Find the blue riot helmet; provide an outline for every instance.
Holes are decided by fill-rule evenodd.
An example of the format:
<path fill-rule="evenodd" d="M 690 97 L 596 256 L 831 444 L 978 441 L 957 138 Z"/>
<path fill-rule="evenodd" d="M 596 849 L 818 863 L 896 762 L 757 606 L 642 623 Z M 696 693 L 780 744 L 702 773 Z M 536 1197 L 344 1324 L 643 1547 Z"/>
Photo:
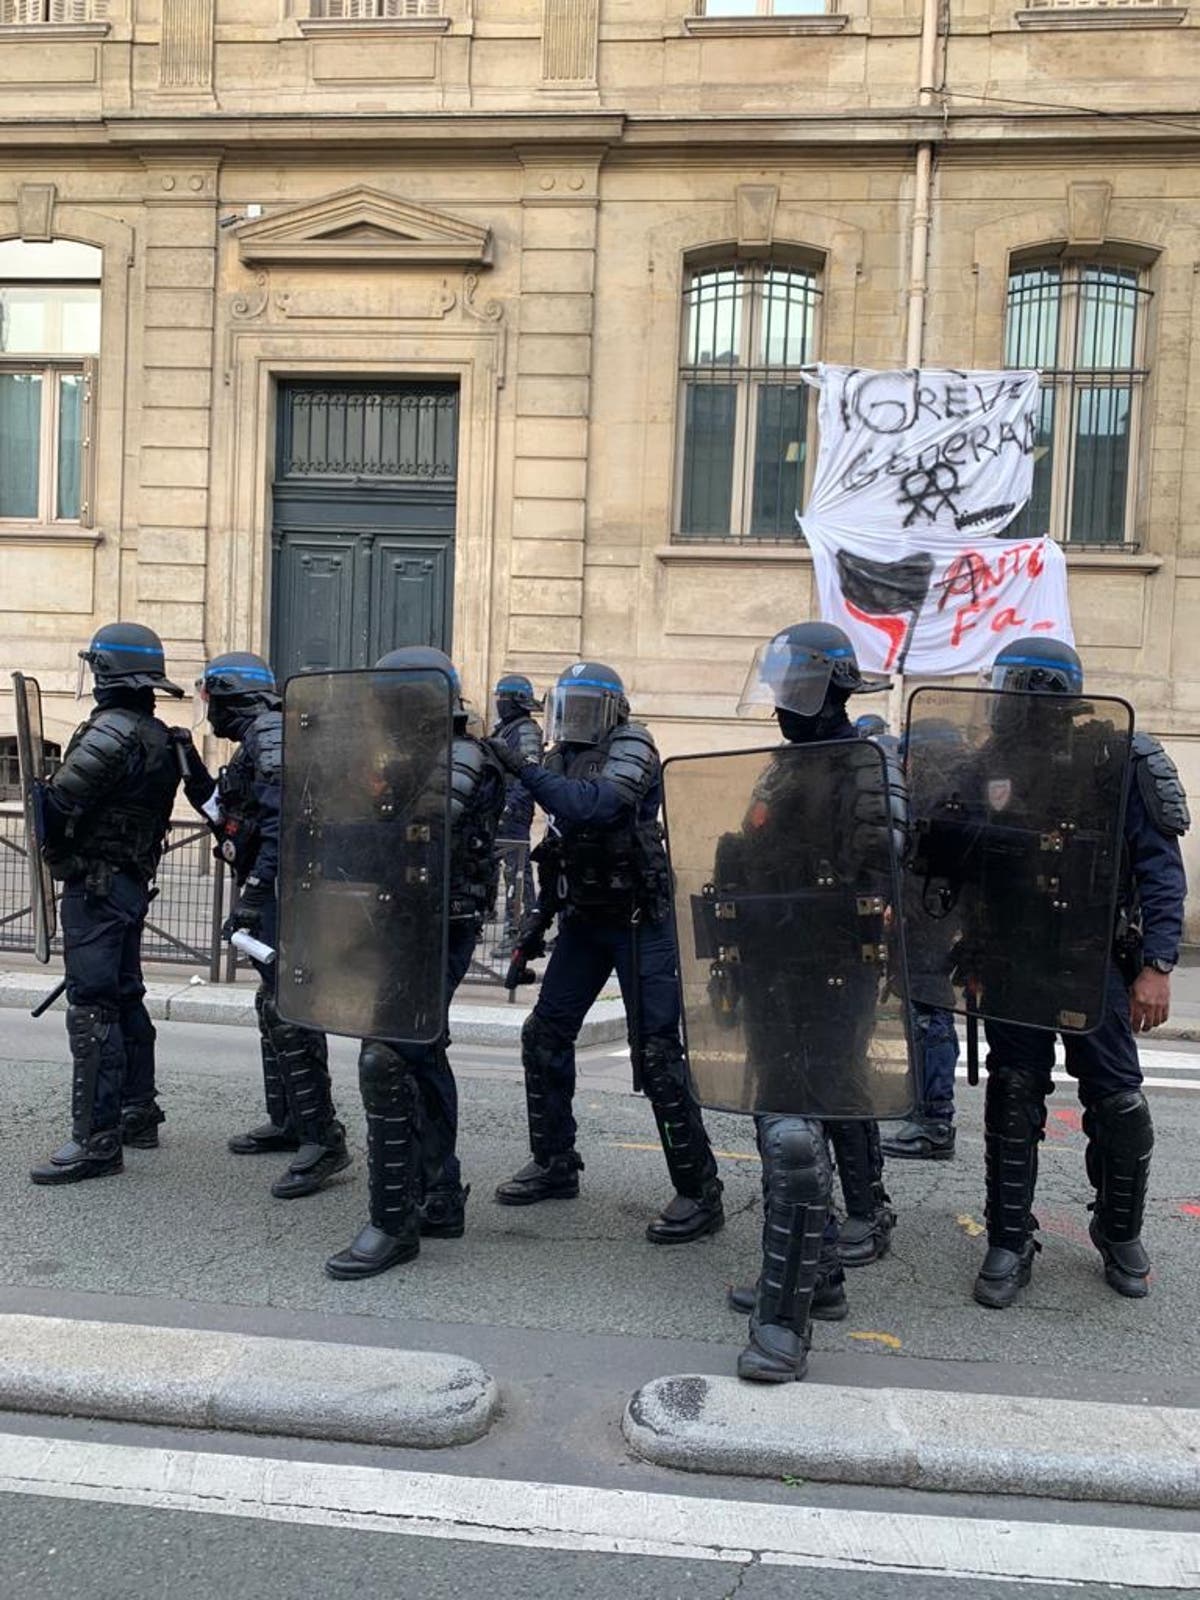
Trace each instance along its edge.
<path fill-rule="evenodd" d="M 466 731 L 467 713 L 462 697 L 461 682 L 457 669 L 446 653 L 436 647 L 415 645 L 402 647 L 389 651 L 376 662 L 376 669 L 422 669 L 439 671 L 451 680 L 452 688 L 453 712 L 456 732 Z"/>
<path fill-rule="evenodd" d="M 227 652 L 209 661 L 195 684 L 194 722 L 197 726 L 207 717 L 217 737 L 234 738 L 240 724 L 260 710 L 278 709 L 280 700 L 273 671 L 262 657 L 249 652 Z"/>
<path fill-rule="evenodd" d="M 878 714 L 868 714 L 859 717 L 855 720 L 854 727 L 859 736 L 866 739 L 877 739 L 888 736 L 888 726 L 886 720 Z"/>
<path fill-rule="evenodd" d="M 542 703 L 536 699 L 531 680 L 522 673 L 505 673 L 497 681 L 494 692 L 495 719 L 502 725 L 542 710 Z"/>
<path fill-rule="evenodd" d="M 546 737 L 549 743 L 596 745 L 616 726 L 628 720 L 629 706 L 622 680 L 614 668 L 596 661 L 582 661 L 564 670 L 547 697 Z"/>
<path fill-rule="evenodd" d="M 1017 640 L 1003 647 L 996 657 L 990 674 L 990 687 L 995 690 L 1002 690 L 1079 695 L 1083 689 L 1083 670 L 1079 656 L 1073 648 L 1062 640 L 1038 636 L 1032 636 Z"/>
<path fill-rule="evenodd" d="M 181 699 L 185 692 L 166 677 L 164 649 L 159 636 L 149 628 L 135 623 L 117 622 L 100 627 L 86 649 L 79 652 L 80 666 L 77 696 L 82 699 L 84 690 L 84 666 L 90 667 L 96 691 L 115 689 L 149 689 Z"/>
<path fill-rule="evenodd" d="M 842 629 L 826 622 L 806 622 L 785 627 L 757 650 L 737 707 L 738 716 L 767 716 L 782 711 L 809 719 L 819 715 L 830 689 L 843 691 L 846 696 L 887 689 L 890 680 L 861 673 L 852 642 Z"/>

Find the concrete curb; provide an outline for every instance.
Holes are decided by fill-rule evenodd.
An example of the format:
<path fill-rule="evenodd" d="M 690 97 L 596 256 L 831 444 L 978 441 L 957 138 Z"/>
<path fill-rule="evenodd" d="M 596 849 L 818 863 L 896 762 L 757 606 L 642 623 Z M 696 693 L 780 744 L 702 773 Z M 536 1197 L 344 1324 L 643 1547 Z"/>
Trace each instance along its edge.
<path fill-rule="evenodd" d="M 153 982 L 147 984 L 146 1005 L 153 1020 L 257 1027 L 253 984 L 200 985 Z M 458 1003 L 451 1005 L 450 1028 L 454 1042 L 519 1049 L 521 1030 L 529 1011 L 524 1005 Z M 31 1009 L 54 987 L 62 974 L 48 968 L 45 974 L 22 971 L 0 972 L 0 1007 Z M 583 1024 L 578 1043 L 580 1047 L 625 1040 L 626 1034 L 624 1007 L 619 1000 L 598 1000 Z M 60 999 L 53 1009 L 61 1010 L 66 1002 Z"/>
<path fill-rule="evenodd" d="M 447 1354 L 402 1351 L 207 1331 L 11 1314 L 0 1316 L 0 1409 L 418 1448 L 439 1448 L 472 1442 L 487 1432 L 500 1406 L 496 1382 L 477 1363 Z"/>
<path fill-rule="evenodd" d="M 633 1395 L 623 1419 L 624 1435 L 635 1453 L 656 1464 L 692 1472 L 810 1480 L 983 1494 L 1021 1494 L 1057 1499 L 1123 1502 L 1181 1509 L 1200 1508 L 1200 1411 L 920 1390 L 852 1388 L 819 1384 L 760 1386 L 720 1377 L 681 1376 L 656 1379 Z"/>

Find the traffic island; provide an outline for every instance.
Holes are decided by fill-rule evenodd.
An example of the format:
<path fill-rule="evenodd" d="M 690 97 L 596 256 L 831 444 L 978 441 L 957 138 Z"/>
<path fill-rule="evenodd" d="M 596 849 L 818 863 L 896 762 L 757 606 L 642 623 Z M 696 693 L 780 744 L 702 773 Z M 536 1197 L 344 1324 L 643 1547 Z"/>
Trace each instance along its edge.
<path fill-rule="evenodd" d="M 457 1356 L 180 1328 L 5 1314 L 0 1317 L 0 1409 L 102 1419 L 430 1449 L 470 1443 L 487 1432 L 500 1406 L 496 1382 L 481 1366 Z"/>
<path fill-rule="evenodd" d="M 1177 1509 L 1200 1508 L 1200 1410 L 911 1389 L 859 1388 L 813 1383 L 759 1386 L 732 1378 L 688 1375 L 658 1378 L 635 1393 L 624 1414 L 624 1435 L 636 1454 L 657 1465 L 692 1472 L 985 1494 L 1002 1494 L 1140 1504 Z"/>

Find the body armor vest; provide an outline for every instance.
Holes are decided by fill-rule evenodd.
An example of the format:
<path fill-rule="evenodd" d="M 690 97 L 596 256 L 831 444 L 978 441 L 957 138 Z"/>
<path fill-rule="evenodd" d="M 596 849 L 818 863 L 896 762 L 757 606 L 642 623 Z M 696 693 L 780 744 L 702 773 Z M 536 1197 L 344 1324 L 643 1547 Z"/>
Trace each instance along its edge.
<path fill-rule="evenodd" d="M 484 917 L 495 898 L 499 867 L 495 846 L 500 814 L 504 804 L 504 774 L 496 761 L 477 739 L 464 735 L 455 735 L 451 750 L 450 854 L 450 917 Z"/>
<path fill-rule="evenodd" d="M 589 824 L 563 826 L 558 835 L 559 868 L 565 883 L 567 905 L 576 911 L 605 920 L 632 920 L 637 913 L 656 923 L 668 915 L 670 904 L 670 881 L 661 826 L 657 819 L 657 804 L 646 796 L 615 824 L 603 827 Z M 619 727 L 596 747 L 555 747 L 544 762 L 547 769 L 571 780 L 597 780 L 603 776 L 613 737 L 623 732 Z"/>
<path fill-rule="evenodd" d="M 75 748 L 101 720 L 127 742 L 125 768 L 114 787 L 73 821 L 62 846 L 46 854 L 53 876 L 60 881 L 87 874 L 103 864 L 130 873 L 146 883 L 153 878 L 162 855 L 180 774 L 164 723 L 150 713 L 111 708 L 92 718 L 74 735 L 63 758 L 65 766 Z"/>
<path fill-rule="evenodd" d="M 279 756 L 282 734 L 282 711 L 269 708 L 260 712 L 244 731 L 239 747 L 228 764 L 221 769 L 218 778 L 218 795 L 221 811 L 218 842 L 214 851 L 231 866 L 239 886 L 252 871 L 260 844 L 263 807 L 256 788 L 260 783 L 279 784 Z M 267 746 L 272 758 L 271 770 L 260 771 L 253 752 Z"/>

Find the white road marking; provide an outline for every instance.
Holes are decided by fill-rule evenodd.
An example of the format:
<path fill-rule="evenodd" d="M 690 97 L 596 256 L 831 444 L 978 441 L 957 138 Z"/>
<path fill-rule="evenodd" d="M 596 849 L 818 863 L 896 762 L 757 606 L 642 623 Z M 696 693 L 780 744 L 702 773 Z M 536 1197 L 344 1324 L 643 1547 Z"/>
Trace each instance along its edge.
<path fill-rule="evenodd" d="M 1079 1525 L 867 1512 L 448 1475 L 214 1453 L 39 1438 L 0 1433 L 0 1493 L 16 1493 L 273 1521 L 548 1549 L 792 1566 L 1048 1582 L 1072 1582 L 1200 1590 L 1200 1535 L 1107 1525 Z"/>

